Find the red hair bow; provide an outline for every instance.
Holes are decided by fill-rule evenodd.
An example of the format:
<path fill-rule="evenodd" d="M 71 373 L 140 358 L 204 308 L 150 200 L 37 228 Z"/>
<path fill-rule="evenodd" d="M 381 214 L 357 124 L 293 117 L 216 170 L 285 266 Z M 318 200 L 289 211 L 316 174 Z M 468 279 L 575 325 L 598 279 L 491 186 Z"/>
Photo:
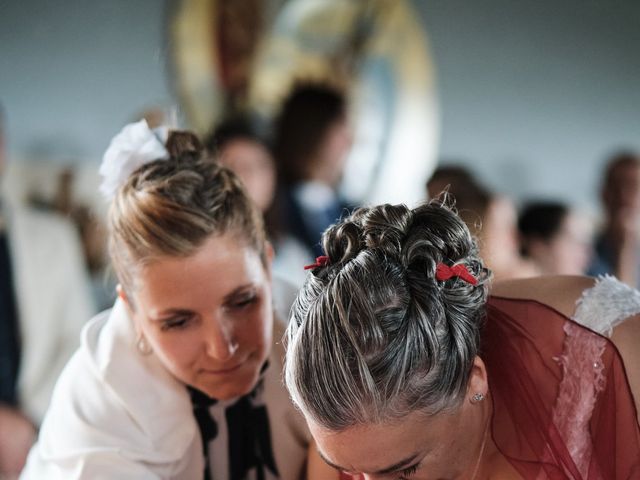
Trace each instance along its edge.
<path fill-rule="evenodd" d="M 313 269 L 319 267 L 323 267 L 329 264 L 330 260 L 328 256 L 320 256 L 318 257 L 317 257 L 314 264 L 312 264 L 304 266 L 304 270 L 308 270 Z"/>
<path fill-rule="evenodd" d="M 450 267 L 442 263 L 438 263 L 436 270 L 436 279 L 439 281 L 445 281 L 455 277 L 461 278 L 463 280 L 472 285 L 478 285 L 478 280 L 472 275 L 464 264 L 457 264 Z"/>

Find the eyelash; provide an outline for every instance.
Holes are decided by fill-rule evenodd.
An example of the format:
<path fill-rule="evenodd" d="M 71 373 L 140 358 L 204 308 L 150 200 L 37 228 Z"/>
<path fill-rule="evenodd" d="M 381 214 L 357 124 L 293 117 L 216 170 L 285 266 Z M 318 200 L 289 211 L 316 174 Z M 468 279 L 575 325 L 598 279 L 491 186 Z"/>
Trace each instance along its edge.
<path fill-rule="evenodd" d="M 186 316 L 169 319 L 165 321 L 162 326 L 162 330 L 167 331 L 165 330 L 180 329 L 184 328 L 189 324 L 190 317 Z M 230 305 L 230 308 L 240 310 L 242 310 L 253 304 L 258 300 L 258 296 L 254 294 L 248 297 Z"/>
<path fill-rule="evenodd" d="M 231 305 L 231 308 L 242 309 L 243 309 L 252 304 L 256 302 L 258 298 L 257 295 L 252 295 L 235 303 Z"/>
<path fill-rule="evenodd" d="M 414 465 L 414 466 L 404 469 L 401 473 L 399 480 L 407 480 L 407 477 L 409 477 L 415 474 L 418 468 L 418 465 Z"/>
<path fill-rule="evenodd" d="M 190 319 L 189 317 L 183 317 L 178 317 L 170 319 L 164 322 L 162 326 L 162 330 L 166 331 L 167 330 L 177 329 L 181 329 L 186 327 Z"/>

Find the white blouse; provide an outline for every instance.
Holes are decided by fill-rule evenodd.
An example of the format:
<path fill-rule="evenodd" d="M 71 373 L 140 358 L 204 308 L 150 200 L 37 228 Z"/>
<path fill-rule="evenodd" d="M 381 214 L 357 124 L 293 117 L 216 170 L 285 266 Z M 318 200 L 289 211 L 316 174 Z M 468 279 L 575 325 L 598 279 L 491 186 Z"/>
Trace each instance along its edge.
<path fill-rule="evenodd" d="M 170 374 L 153 353 L 145 357 L 136 350 L 135 330 L 122 302 L 118 300 L 113 309 L 98 315 L 83 330 L 80 348 L 65 368 L 55 388 L 52 401 L 41 428 L 38 441 L 31 451 L 21 480 L 126 479 L 203 479 L 205 464 L 201 435 L 187 388 Z M 272 452 L 280 480 L 299 480 L 303 477 L 308 447 L 311 439 L 303 418 L 291 403 L 281 378 L 283 351 L 281 341 L 283 330 L 282 322 L 275 320 L 274 346 L 257 395 L 252 402 L 266 407 Z M 216 424 L 217 435 L 208 445 L 209 467 L 213 479 L 230 479 L 228 429 L 225 412 L 236 401 L 228 401 L 211 407 L 210 414 Z M 247 472 L 243 480 L 257 478 L 258 472 L 254 469 Z M 275 292 L 276 303 L 282 293 Z"/>

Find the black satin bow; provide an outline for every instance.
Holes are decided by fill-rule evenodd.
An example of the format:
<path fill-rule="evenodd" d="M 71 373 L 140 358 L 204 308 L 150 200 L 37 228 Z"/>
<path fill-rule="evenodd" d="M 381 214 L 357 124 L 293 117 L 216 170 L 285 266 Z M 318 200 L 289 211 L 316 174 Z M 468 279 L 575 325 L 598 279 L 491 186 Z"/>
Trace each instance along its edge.
<path fill-rule="evenodd" d="M 227 422 L 229 454 L 229 480 L 246 480 L 248 474 L 255 469 L 257 480 L 265 480 L 267 470 L 277 477 L 279 476 L 271 444 L 271 434 L 267 409 L 265 405 L 256 405 L 263 390 L 263 381 L 261 380 L 252 392 L 242 397 L 234 404 L 226 408 L 225 417 Z M 189 387 L 195 417 L 201 433 L 205 463 L 204 480 L 213 480 L 208 459 L 209 443 L 215 439 L 218 433 L 218 427 L 210 413 L 210 407 L 216 404 L 217 400 L 211 398 L 199 391 Z M 268 367 L 267 363 L 260 372 L 263 373 Z"/>
<path fill-rule="evenodd" d="M 208 460 L 208 446 L 210 442 L 215 439 L 218 433 L 218 428 L 216 422 L 210 414 L 209 408 L 217 403 L 217 400 L 210 397 L 198 390 L 191 387 L 187 387 L 190 395 L 194 413 L 199 429 L 201 435 L 204 457 L 205 459 L 204 480 L 212 480 L 209 461 Z"/>

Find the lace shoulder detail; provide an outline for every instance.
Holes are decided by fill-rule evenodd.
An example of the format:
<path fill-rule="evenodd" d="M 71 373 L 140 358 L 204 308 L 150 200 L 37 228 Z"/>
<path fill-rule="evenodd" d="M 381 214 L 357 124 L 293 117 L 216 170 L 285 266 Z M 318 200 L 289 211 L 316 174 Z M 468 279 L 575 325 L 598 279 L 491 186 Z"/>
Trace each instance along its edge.
<path fill-rule="evenodd" d="M 614 327 L 630 316 L 640 313 L 640 292 L 630 287 L 609 275 L 598 277 L 594 286 L 584 291 L 576 304 L 577 308 L 572 320 L 598 333 L 610 337 Z"/>

